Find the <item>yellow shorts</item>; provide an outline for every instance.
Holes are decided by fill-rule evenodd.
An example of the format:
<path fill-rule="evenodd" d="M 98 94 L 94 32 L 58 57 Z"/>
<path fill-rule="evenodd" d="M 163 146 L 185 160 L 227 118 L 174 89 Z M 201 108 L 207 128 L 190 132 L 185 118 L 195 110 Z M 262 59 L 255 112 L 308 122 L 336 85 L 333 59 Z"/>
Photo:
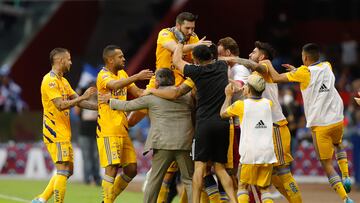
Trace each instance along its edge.
<path fill-rule="evenodd" d="M 64 142 L 45 143 L 45 144 L 50 155 L 54 163 L 63 162 L 73 162 L 73 150 L 72 145 L 70 141 L 62 141 Z"/>
<path fill-rule="evenodd" d="M 242 164 L 241 167 L 240 179 L 241 183 L 263 187 L 269 186 L 271 182 L 271 178 L 272 174 L 273 166 L 272 164 Z"/>
<path fill-rule="evenodd" d="M 318 126 L 312 127 L 312 133 L 314 145 L 316 151 L 321 161 L 322 160 L 326 159 L 330 159 L 333 157 L 334 149 L 334 144 L 340 144 L 342 141 L 344 127 L 343 125 L 343 121 L 338 123 L 327 126 Z"/>
<path fill-rule="evenodd" d="M 110 165 L 116 165 L 125 166 L 131 163 L 136 163 L 136 153 L 132 143 L 129 137 L 130 136 L 125 136 L 121 137 L 117 136 L 112 136 L 114 137 L 103 137 L 97 138 L 97 142 L 100 162 L 101 167 L 106 167 Z"/>
<path fill-rule="evenodd" d="M 234 168 L 233 152 L 234 148 L 233 146 L 234 144 L 234 126 L 231 122 L 229 132 L 230 133 L 229 138 L 229 144 L 227 156 L 227 163 L 225 164 L 225 168 L 230 169 Z"/>
<path fill-rule="evenodd" d="M 291 141 L 291 135 L 287 125 L 283 125 L 281 126 L 273 126 L 273 134 L 274 148 L 275 152 L 278 162 L 274 164 L 274 166 L 285 165 L 283 164 L 288 164 L 293 161 L 293 158 L 291 154 L 291 147 L 290 149 Z"/>

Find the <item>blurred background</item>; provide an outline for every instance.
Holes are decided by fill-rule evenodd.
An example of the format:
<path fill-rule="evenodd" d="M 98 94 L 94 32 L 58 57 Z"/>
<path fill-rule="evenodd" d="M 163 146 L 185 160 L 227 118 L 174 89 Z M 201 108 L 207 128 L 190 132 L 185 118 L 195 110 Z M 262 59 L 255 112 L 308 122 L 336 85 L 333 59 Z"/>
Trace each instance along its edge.
<path fill-rule="evenodd" d="M 330 61 L 337 79 L 336 86 L 344 102 L 345 126 L 344 143 L 347 147 L 350 171 L 355 180 L 360 184 L 360 109 L 354 102 L 353 98 L 360 89 L 360 66 L 359 53 L 360 31 L 360 1 L 356 0 L 339 1 L 335 0 L 254 0 L 250 1 L 228 0 L 154 0 L 82 1 L 46 1 L 0 0 L 0 176 L 15 176 L 47 179 L 53 168 L 51 161 L 42 143 L 42 112 L 40 90 L 40 84 L 43 76 L 50 70 L 49 53 L 54 47 L 63 47 L 70 50 L 73 63 L 71 71 L 65 76 L 70 82 L 73 88 L 79 92 L 93 83 L 102 64 L 102 49 L 109 44 L 115 44 L 121 47 L 127 60 L 126 69 L 129 76 L 145 68 L 155 69 L 155 51 L 157 34 L 162 28 L 175 26 L 175 16 L 182 11 L 188 11 L 199 15 L 196 25 L 195 31 L 200 38 L 204 36 L 216 43 L 221 38 L 230 36 L 238 42 L 240 49 L 240 56 L 246 58 L 253 48 L 256 40 L 269 42 L 277 49 L 277 56 L 273 62 L 279 72 L 283 72 L 282 63 L 288 63 L 297 66 L 301 66 L 301 48 L 305 43 L 312 42 L 320 44 L 323 51 L 322 59 Z M 298 85 L 280 85 L 280 102 L 287 117 L 292 135 L 292 150 L 295 161 L 292 166 L 293 172 L 301 181 L 326 181 L 312 145 L 310 130 L 305 127 L 301 95 Z M 80 127 L 83 120 L 81 111 L 74 109 L 72 115 L 73 142 L 75 146 L 75 173 L 72 179 L 96 182 L 95 178 L 87 180 L 83 173 L 83 161 L 79 141 L 84 135 L 95 142 L 95 136 Z M 150 167 L 151 155 L 143 158 L 142 150 L 149 126 L 149 119 L 144 119 L 140 124 L 131 129 L 130 135 L 138 152 L 140 178 Z M 141 87 L 145 87 L 146 83 L 136 83 Z"/>

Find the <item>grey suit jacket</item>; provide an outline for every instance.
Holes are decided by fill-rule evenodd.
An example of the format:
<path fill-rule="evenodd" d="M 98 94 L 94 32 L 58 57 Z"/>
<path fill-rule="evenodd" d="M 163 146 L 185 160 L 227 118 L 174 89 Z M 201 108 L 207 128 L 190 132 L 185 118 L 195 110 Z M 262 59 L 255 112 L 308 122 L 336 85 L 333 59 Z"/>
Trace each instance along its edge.
<path fill-rule="evenodd" d="M 144 153 L 145 154 L 152 149 L 181 150 L 191 150 L 191 146 L 194 132 L 193 123 L 192 125 L 191 115 L 194 104 L 190 94 L 187 94 L 175 100 L 168 100 L 152 95 L 145 96 L 129 101 L 122 101 L 114 99 L 110 99 L 110 108 L 125 111 L 131 111 L 143 109 L 148 109 L 148 112 L 151 124 L 148 137 L 145 144 Z"/>

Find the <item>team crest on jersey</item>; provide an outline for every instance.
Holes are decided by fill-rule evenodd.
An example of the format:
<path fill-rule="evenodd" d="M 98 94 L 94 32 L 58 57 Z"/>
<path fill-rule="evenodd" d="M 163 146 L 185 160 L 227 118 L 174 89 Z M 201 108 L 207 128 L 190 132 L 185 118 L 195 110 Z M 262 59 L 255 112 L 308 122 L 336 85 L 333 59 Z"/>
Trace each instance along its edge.
<path fill-rule="evenodd" d="M 56 85 L 57 84 L 53 81 L 54 82 L 51 82 L 48 84 L 50 88 L 54 88 Z"/>
<path fill-rule="evenodd" d="M 170 34 L 168 32 L 164 32 L 163 31 L 162 36 L 168 36 Z"/>
<path fill-rule="evenodd" d="M 261 119 L 256 125 L 255 127 L 256 129 L 263 128 L 267 128 L 267 127 L 263 121 Z"/>

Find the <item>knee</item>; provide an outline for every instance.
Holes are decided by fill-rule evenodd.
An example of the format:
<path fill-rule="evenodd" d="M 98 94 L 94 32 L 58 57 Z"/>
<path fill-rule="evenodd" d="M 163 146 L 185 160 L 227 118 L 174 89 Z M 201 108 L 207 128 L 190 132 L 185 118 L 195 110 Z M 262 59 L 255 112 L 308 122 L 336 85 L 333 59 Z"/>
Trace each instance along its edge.
<path fill-rule="evenodd" d="M 124 168 L 124 172 L 128 177 L 133 178 L 137 175 L 137 165 L 135 164 L 130 164 Z"/>

